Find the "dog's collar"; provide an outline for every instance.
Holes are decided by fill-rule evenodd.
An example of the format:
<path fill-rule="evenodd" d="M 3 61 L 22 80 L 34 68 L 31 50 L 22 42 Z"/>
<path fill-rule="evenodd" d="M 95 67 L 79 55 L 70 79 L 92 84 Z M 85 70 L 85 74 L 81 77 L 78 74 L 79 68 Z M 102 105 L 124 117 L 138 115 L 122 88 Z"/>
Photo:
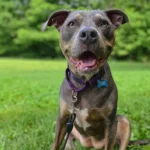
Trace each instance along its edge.
<path fill-rule="evenodd" d="M 107 80 L 103 80 L 101 79 L 104 75 L 106 71 L 104 66 L 104 68 L 102 70 L 95 75 L 88 81 L 85 82 L 85 81 L 79 78 L 72 73 L 68 67 L 66 70 L 66 79 L 70 88 L 74 91 L 77 92 L 81 92 L 85 90 L 86 88 L 94 86 L 96 83 L 98 86 L 98 88 L 104 87 L 108 87 L 108 82 Z M 81 88 L 78 88 L 72 83 L 71 78 L 77 83 L 81 85 Z"/>

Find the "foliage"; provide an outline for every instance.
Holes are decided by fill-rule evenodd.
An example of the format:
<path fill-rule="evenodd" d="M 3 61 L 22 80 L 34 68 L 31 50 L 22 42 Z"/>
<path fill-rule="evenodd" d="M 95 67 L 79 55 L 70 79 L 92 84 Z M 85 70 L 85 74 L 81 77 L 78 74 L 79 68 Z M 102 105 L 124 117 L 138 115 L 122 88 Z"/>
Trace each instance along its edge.
<path fill-rule="evenodd" d="M 1 92 L 0 93 L 0 150 L 46 150 L 51 149 L 52 141 L 54 137 L 54 128 L 56 119 L 58 112 L 58 102 L 59 88 L 63 78 L 66 65 L 65 61 L 32 60 L 11 59 L 0 59 L 0 68 L 1 72 L 0 77 Z M 118 113 L 126 116 L 130 119 L 132 127 L 132 133 L 131 140 L 146 139 L 150 137 L 150 116 L 149 118 L 150 110 L 149 104 L 150 92 L 149 93 L 150 86 L 150 77 L 150 64 L 136 63 L 128 62 L 130 63 L 119 62 L 121 63 L 110 62 L 114 77 L 118 86 L 119 94 Z M 133 150 L 142 149 L 140 146 L 128 148 L 128 150 Z M 86 150 L 80 147 L 80 143 L 75 143 L 79 150 Z"/>
<path fill-rule="evenodd" d="M 84 1 L 74 0 L 37 0 L 6 0 L 0 2 L 0 56 L 40 57 L 49 57 L 53 58 L 58 57 L 62 57 L 58 42 L 59 32 L 54 28 L 49 28 L 46 32 L 41 32 L 41 28 L 43 23 L 47 20 L 48 16 L 53 12 L 60 9 L 85 9 L 85 8 L 89 10 L 94 9 L 100 9 L 119 8 L 127 13 L 129 17 L 130 22 L 129 26 L 128 24 L 124 25 L 117 30 L 116 37 L 116 45 L 112 54 L 112 57 L 116 59 L 131 59 L 141 61 L 146 61 L 150 60 L 150 50 L 149 46 L 150 38 L 150 17 L 149 19 L 150 11 L 150 0 L 130 0 L 132 1 L 125 0 L 122 5 L 122 0 L 90 0 Z"/>
<path fill-rule="evenodd" d="M 120 59 L 125 58 L 129 58 L 135 60 L 144 61 L 148 61 L 150 58 L 150 50 L 149 46 L 150 38 L 150 18 L 148 17 L 150 14 L 150 9 L 149 11 L 150 3 L 148 2 L 144 1 L 136 1 L 136 3 L 133 1 L 129 2 L 131 3 L 127 3 L 129 7 L 125 7 L 126 5 L 123 7 L 124 11 L 128 14 L 130 23 L 122 28 L 121 27 L 117 33 L 116 40 L 116 46 L 114 51 L 113 56 Z M 142 2 L 142 6 L 141 4 Z"/>

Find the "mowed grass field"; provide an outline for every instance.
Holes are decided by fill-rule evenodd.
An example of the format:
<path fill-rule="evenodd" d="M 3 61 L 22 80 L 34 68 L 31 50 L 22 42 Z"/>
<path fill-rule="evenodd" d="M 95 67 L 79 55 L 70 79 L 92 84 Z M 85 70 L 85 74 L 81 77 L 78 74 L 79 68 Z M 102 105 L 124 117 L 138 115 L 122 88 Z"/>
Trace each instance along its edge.
<path fill-rule="evenodd" d="M 58 112 L 58 102 L 59 88 L 62 81 L 65 75 L 66 61 L 34 60 L 12 59 L 0 59 L 0 150 L 51 150 L 52 141 L 54 137 L 55 122 Z M 130 119 L 132 126 L 132 133 L 131 140 L 141 139 L 145 139 L 150 138 L 150 63 L 119 62 L 110 61 L 111 69 L 119 91 L 118 113 L 126 116 Z M 127 149 L 142 150 L 150 150 L 150 146 L 143 147 L 130 147 Z M 83 148 L 81 148 L 79 143 L 76 143 L 77 150 L 86 150 Z"/>

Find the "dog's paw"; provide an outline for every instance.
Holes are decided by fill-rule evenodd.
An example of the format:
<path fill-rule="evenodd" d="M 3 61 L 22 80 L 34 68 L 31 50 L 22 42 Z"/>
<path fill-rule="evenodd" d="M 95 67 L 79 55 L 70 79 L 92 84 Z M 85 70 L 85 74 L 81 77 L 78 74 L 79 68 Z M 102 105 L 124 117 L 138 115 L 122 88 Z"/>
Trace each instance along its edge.
<path fill-rule="evenodd" d="M 76 150 L 76 149 L 72 141 L 68 141 L 66 146 L 65 150 Z"/>

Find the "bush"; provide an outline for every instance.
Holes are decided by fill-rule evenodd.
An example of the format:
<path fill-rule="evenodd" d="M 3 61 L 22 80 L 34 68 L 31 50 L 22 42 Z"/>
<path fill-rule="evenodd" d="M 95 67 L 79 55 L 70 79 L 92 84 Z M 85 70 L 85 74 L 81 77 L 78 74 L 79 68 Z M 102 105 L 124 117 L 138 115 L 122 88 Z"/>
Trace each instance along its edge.
<path fill-rule="evenodd" d="M 150 19 L 148 16 L 150 15 L 150 11 L 149 6 L 150 8 L 150 3 L 145 3 L 147 2 L 140 4 L 136 3 L 136 5 L 132 3 L 128 3 L 130 4 L 129 7 L 124 10 L 127 14 L 129 16 L 129 20 L 130 22 L 128 26 L 127 24 L 120 28 L 118 32 L 117 30 L 116 42 L 117 40 L 116 45 L 114 50 L 113 55 L 115 58 L 120 59 L 126 58 L 141 61 L 146 61 L 150 60 L 150 50 L 149 46 L 150 38 Z"/>
<path fill-rule="evenodd" d="M 49 15 L 50 14 L 57 9 L 59 9 L 59 7 L 58 6 L 54 4 L 50 4 L 46 2 L 44 4 L 42 0 L 40 0 L 37 2 L 36 0 L 32 0 L 30 4 L 30 8 L 25 12 L 25 18 L 24 18 L 27 23 L 27 25 L 25 28 L 21 28 L 17 30 L 16 35 L 17 33 L 17 37 L 14 40 L 14 44 L 20 49 L 20 53 L 17 53 L 20 55 L 26 57 L 49 57 L 54 58 L 60 56 L 60 51 L 58 43 L 58 31 L 53 28 L 52 29 L 51 31 L 43 32 L 41 32 L 41 29 L 42 25 L 46 20 Z"/>

